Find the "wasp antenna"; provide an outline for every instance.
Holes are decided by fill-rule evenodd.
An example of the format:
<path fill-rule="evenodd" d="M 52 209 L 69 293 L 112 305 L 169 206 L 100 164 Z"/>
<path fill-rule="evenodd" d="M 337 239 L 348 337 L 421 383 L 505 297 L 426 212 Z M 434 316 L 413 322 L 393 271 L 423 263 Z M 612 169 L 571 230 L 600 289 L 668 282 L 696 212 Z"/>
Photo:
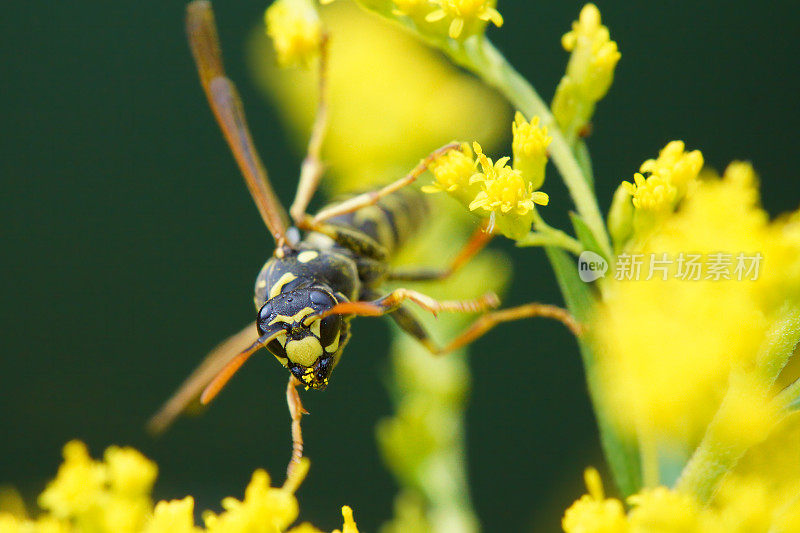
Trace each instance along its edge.
<path fill-rule="evenodd" d="M 275 331 L 261 337 L 257 340 L 249 347 L 237 355 L 229 362 L 223 368 L 213 379 L 203 391 L 200 397 L 201 404 L 205 405 L 211 402 L 219 393 L 233 376 L 253 354 L 277 336 L 281 332 Z"/>

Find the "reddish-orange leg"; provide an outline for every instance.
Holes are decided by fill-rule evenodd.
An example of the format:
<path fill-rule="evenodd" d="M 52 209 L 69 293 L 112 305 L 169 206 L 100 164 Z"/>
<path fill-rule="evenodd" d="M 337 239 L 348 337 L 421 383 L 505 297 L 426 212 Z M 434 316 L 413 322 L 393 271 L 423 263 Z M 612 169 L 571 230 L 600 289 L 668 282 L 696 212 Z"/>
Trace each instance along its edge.
<path fill-rule="evenodd" d="M 530 303 L 521 306 L 505 309 L 488 313 L 480 317 L 468 328 L 444 347 L 436 351 L 437 354 L 444 354 L 460 348 L 478 339 L 499 324 L 526 318 L 541 317 L 551 318 L 560 321 L 574 334 L 578 337 L 582 332 L 582 327 L 566 309 L 556 306 L 538 303 Z"/>
<path fill-rule="evenodd" d="M 294 376 L 290 376 L 287 386 L 286 393 L 287 402 L 291 419 L 292 451 L 291 458 L 287 468 L 287 479 L 291 478 L 294 471 L 297 467 L 303 455 L 303 442 L 301 426 L 301 419 L 304 414 L 309 414 L 303 406 L 298 392 L 296 388 L 300 383 Z"/>
<path fill-rule="evenodd" d="M 450 151 L 460 147 L 459 143 L 450 143 L 434 151 L 424 159 L 407 175 L 377 190 L 371 191 L 355 196 L 335 205 L 324 208 L 309 220 L 297 220 L 298 226 L 304 229 L 313 229 L 317 225 L 333 217 L 354 212 L 362 208 L 375 204 L 382 198 L 412 183 L 427 170 L 429 165 L 438 158 Z"/>
<path fill-rule="evenodd" d="M 452 275 L 479 253 L 492 239 L 494 235 L 488 229 L 487 225 L 483 224 L 476 229 L 473 234 L 454 259 L 453 259 L 448 267 L 440 269 L 432 268 L 401 267 L 390 271 L 388 276 L 390 280 L 399 281 L 431 281 L 445 279 Z"/>
<path fill-rule="evenodd" d="M 396 310 L 405 300 L 410 300 L 435 316 L 442 312 L 481 312 L 498 306 L 500 301 L 495 294 L 490 292 L 477 299 L 452 301 L 438 301 L 426 295 L 409 289 L 400 288 L 383 297 L 372 301 L 345 302 L 336 305 L 329 310 L 321 314 L 320 318 L 335 314 L 363 316 L 381 316 Z"/>

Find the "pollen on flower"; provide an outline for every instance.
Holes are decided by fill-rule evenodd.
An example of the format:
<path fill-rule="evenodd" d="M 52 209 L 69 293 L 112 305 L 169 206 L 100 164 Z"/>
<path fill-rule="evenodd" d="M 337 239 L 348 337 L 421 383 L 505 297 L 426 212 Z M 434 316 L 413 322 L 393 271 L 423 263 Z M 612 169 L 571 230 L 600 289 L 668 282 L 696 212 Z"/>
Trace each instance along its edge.
<path fill-rule="evenodd" d="M 429 0 L 440 7 L 426 16 L 427 22 L 435 22 L 446 19 L 450 19 L 449 36 L 454 39 L 464 38 L 483 30 L 485 22 L 491 22 L 499 28 L 503 23 L 503 18 L 495 7 L 497 0 Z"/>
<path fill-rule="evenodd" d="M 549 199 L 548 195 L 542 192 L 533 190 L 533 186 L 523 178 L 521 172 L 506 165 L 511 158 L 503 157 L 493 163 L 491 159 L 484 155 L 479 144 L 475 142 L 473 146 L 477 155 L 482 171 L 474 174 L 470 179 L 470 183 L 482 183 L 482 189 L 470 204 L 469 209 L 474 211 L 480 209 L 488 212 L 513 213 L 524 216 L 534 209 L 534 204 L 547 205 Z"/>
<path fill-rule="evenodd" d="M 318 51 L 322 38 L 322 23 L 315 7 L 311 0 L 277 0 L 265 11 L 266 32 L 272 38 L 280 65 L 285 66 L 298 64 L 306 66 Z"/>

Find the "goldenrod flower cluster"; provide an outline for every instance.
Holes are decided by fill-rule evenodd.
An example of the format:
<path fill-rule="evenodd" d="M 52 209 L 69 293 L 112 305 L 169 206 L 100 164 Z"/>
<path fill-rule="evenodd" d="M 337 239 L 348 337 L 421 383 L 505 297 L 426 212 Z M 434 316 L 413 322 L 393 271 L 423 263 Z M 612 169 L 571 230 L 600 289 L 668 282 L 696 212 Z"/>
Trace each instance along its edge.
<path fill-rule="evenodd" d="M 547 194 L 539 191 L 534 191 L 532 181 L 523 179 L 522 171 L 507 166 L 510 157 L 503 157 L 493 163 L 491 159 L 484 155 L 479 144 L 474 142 L 474 148 L 481 171 L 474 174 L 470 179 L 470 183 L 482 183 L 482 189 L 469 206 L 470 210 L 482 209 L 488 212 L 507 214 L 512 213 L 523 216 L 533 210 L 535 204 L 547 205 L 549 198 Z"/>
<path fill-rule="evenodd" d="M 501 157 L 495 162 L 484 154 L 480 143 L 474 142 L 471 150 L 467 144 L 462 144 L 461 149 L 449 152 L 433 163 L 430 168 L 435 182 L 422 188 L 425 193 L 447 192 L 478 215 L 489 218 L 489 226 L 512 239 L 519 239 L 528 233 L 533 222 L 535 205 L 547 205 L 550 199 L 546 193 L 537 190 L 544 182 L 545 166 L 547 162 L 547 147 L 552 140 L 547 134 L 547 129 L 541 126 L 537 116 L 530 123 L 518 112 L 512 125 L 514 162 L 509 167 L 510 157 Z"/>
<path fill-rule="evenodd" d="M 800 294 L 800 241 L 789 219 L 772 222 L 758 204 L 757 180 L 751 167 L 743 163 L 732 164 L 721 178 L 696 180 L 702 158 L 699 152 L 684 153 L 682 143 L 670 143 L 659 158 L 644 164 L 654 173 L 640 186 L 629 185 L 640 200 L 656 195 L 650 180 L 657 176 L 659 188 L 666 182 L 678 192 L 691 189 L 676 213 L 669 212 L 658 227 L 649 229 L 645 238 L 632 239 L 625 250 L 629 257 L 639 256 L 641 264 L 635 281 L 612 279 L 602 285 L 604 302 L 594 322 L 598 343 L 602 346 L 609 396 L 622 424 L 632 431 L 646 431 L 677 442 L 695 443 L 710 422 L 727 391 L 725 430 L 730 440 L 741 438 L 759 439 L 775 420 L 766 392 L 771 382 L 758 369 L 758 357 L 770 328 L 780 314 L 783 305 Z M 705 272 L 697 279 L 685 276 L 687 254 L 698 254 L 706 258 L 699 267 L 709 269 L 710 257 L 723 252 L 728 253 L 728 276 L 712 276 Z M 764 257 L 758 278 L 741 280 L 733 274 L 738 253 Z M 673 259 L 653 272 L 653 257 Z M 635 207 L 636 214 L 648 210 L 651 204 L 641 201 Z M 664 209 L 674 207 L 674 197 Z"/>
<path fill-rule="evenodd" d="M 572 29 L 562 37 L 562 46 L 571 54 L 566 73 L 557 87 L 552 106 L 553 112 L 560 127 L 568 139 L 573 139 L 592 117 L 596 103 L 606 95 L 613 80 L 614 69 L 621 56 L 615 42 L 611 40 L 608 28 L 602 24 L 599 9 L 593 4 L 587 4 L 582 10 L 577 21 L 573 22 Z"/>
<path fill-rule="evenodd" d="M 700 150 L 686 151 L 684 142 L 675 140 L 669 143 L 660 151 L 658 158 L 645 161 L 634 175 L 633 182 L 623 181 L 612 205 L 609 217 L 609 228 L 617 244 L 624 245 L 628 237 L 634 234 L 640 239 L 645 239 L 650 231 L 655 228 L 674 211 L 680 202 L 696 183 L 704 164 L 704 158 Z M 631 210 L 629 206 L 631 202 L 635 209 Z"/>
<path fill-rule="evenodd" d="M 765 442 L 751 449 L 724 481 L 708 505 L 702 505 L 689 494 L 662 486 L 647 488 L 627 498 L 624 503 L 618 499 L 605 497 L 599 474 L 592 468 L 586 469 L 585 478 L 588 493 L 573 503 L 564 514 L 562 526 L 566 533 L 643 533 L 667 531 L 686 533 L 791 533 L 800 530 L 800 463 L 797 459 L 797 446 L 800 441 L 800 413 L 787 418 Z"/>
<path fill-rule="evenodd" d="M 283 66 L 298 65 L 307 66 L 311 60 L 318 53 L 323 33 L 323 26 L 313 0 L 276 0 L 265 11 L 266 32 L 272 38 L 277 55 L 278 63 Z"/>
<path fill-rule="evenodd" d="M 533 189 L 538 189 L 543 185 L 545 176 L 545 167 L 548 160 L 547 149 L 553 138 L 549 136 L 547 128 L 541 125 L 539 116 L 535 116 L 530 122 L 526 121 L 522 113 L 517 112 L 512 127 L 512 132 L 513 165 L 515 169 L 520 171 L 529 181 Z"/>
<path fill-rule="evenodd" d="M 282 487 L 271 487 L 269 475 L 263 470 L 255 470 L 242 501 L 231 498 L 222 500 L 223 512 L 218 514 L 208 511 L 202 514 L 205 528 L 197 526 L 194 519 L 194 500 L 190 495 L 180 500 L 161 501 L 153 505 L 150 492 L 157 475 L 157 466 L 134 449 L 111 446 L 106 451 L 102 462 L 91 458 L 85 445 L 77 440 L 65 444 L 63 452 L 64 460 L 55 479 L 48 484 L 38 501 L 45 513 L 34 519 L 0 509 L 0 531 L 8 533 L 197 533 L 204 531 L 219 533 L 276 533 L 285 531 L 289 533 L 322 533 L 308 522 L 292 527 L 299 514 L 299 506 L 294 493 L 308 472 L 309 462 L 304 460 Z M 344 524 L 341 533 L 358 533 L 351 508 L 344 506 L 342 510 Z"/>

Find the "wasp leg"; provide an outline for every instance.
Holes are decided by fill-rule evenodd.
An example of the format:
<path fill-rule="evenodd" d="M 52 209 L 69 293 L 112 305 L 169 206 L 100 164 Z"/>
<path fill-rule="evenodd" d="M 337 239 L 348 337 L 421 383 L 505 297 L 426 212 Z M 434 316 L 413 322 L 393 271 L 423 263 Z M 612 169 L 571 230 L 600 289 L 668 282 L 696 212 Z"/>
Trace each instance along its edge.
<path fill-rule="evenodd" d="M 487 293 L 481 297 L 473 300 L 449 301 L 438 301 L 426 295 L 409 289 L 399 288 L 384 297 L 371 301 L 342 302 L 321 314 L 320 318 L 335 314 L 362 316 L 380 316 L 396 311 L 404 301 L 409 300 L 435 315 L 441 312 L 462 312 L 466 313 L 486 311 L 499 305 L 499 299 L 493 292 Z"/>
<path fill-rule="evenodd" d="M 324 168 L 320 155 L 322 145 L 328 124 L 327 81 L 328 49 L 328 34 L 323 34 L 320 44 L 320 51 L 318 69 L 318 104 L 316 114 L 307 148 L 307 152 L 302 164 L 300 177 L 295 197 L 290 209 L 290 214 L 293 220 L 297 223 L 306 217 L 306 210 L 319 185 Z"/>
<path fill-rule="evenodd" d="M 534 302 L 516 307 L 487 313 L 479 318 L 466 330 L 436 353 L 444 354 L 462 347 L 474 341 L 499 324 L 506 322 L 535 317 L 543 317 L 550 318 L 560 321 L 574 334 L 578 337 L 582 332 L 582 327 L 569 312 L 561 307 Z"/>
<path fill-rule="evenodd" d="M 293 444 L 291 458 L 287 470 L 287 479 L 291 478 L 293 473 L 303 456 L 303 440 L 301 426 L 301 419 L 304 414 L 310 414 L 304 408 L 296 388 L 301 383 L 292 375 L 289 379 L 287 386 L 286 393 L 287 402 L 291 420 L 291 432 Z"/>
<path fill-rule="evenodd" d="M 484 224 L 476 229 L 473 234 L 447 268 L 406 267 L 408 268 L 403 267 L 389 271 L 388 279 L 402 281 L 425 281 L 442 280 L 452 275 L 468 262 L 476 255 L 490 242 L 493 237 L 486 224 Z"/>
<path fill-rule="evenodd" d="M 432 162 L 449 151 L 459 148 L 459 143 L 450 143 L 434 151 L 419 163 L 412 171 L 402 178 L 380 189 L 364 193 L 345 200 L 338 204 L 324 208 L 313 217 L 311 224 L 317 224 L 337 216 L 354 212 L 361 208 L 376 204 L 382 198 L 414 182 L 420 175 L 424 173 Z M 308 229 L 303 227 L 298 220 L 298 225 L 303 229 Z M 302 224 L 307 224 L 307 221 L 302 221 Z"/>
<path fill-rule="evenodd" d="M 407 334 L 414 338 L 418 341 L 433 354 L 438 354 L 441 350 L 430 337 L 428 333 L 420 322 L 413 316 L 409 310 L 401 306 L 389 313 L 389 317 Z"/>

